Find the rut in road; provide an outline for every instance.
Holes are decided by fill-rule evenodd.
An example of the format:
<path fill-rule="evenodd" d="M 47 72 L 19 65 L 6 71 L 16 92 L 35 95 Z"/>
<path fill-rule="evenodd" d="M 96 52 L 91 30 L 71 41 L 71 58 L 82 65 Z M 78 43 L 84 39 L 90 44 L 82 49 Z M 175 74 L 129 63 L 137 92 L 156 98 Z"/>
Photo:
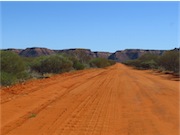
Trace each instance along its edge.
<path fill-rule="evenodd" d="M 179 81 L 173 81 L 153 74 L 148 71 L 141 71 L 130 68 L 121 64 L 116 64 L 116 65 L 103 69 L 93 69 L 58 75 L 47 79 L 31 81 L 23 85 L 20 84 L 7 89 L 1 90 L 1 127 L 2 135 L 178 135 L 179 131 Z"/>

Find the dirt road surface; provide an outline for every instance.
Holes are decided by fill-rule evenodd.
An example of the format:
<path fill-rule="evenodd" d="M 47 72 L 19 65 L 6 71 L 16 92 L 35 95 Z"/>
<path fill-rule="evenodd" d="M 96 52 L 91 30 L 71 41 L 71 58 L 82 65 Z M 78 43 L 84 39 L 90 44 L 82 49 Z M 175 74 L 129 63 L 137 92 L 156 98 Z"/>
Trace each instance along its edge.
<path fill-rule="evenodd" d="M 29 81 L 23 84 L 20 84 L 1 90 L 1 134 L 4 135 L 179 135 L 179 81 L 174 81 L 158 75 L 156 75 L 149 71 L 134 70 L 121 64 L 117 64 L 105 69 L 93 69 L 68 73 L 58 75 L 45 79 Z"/>

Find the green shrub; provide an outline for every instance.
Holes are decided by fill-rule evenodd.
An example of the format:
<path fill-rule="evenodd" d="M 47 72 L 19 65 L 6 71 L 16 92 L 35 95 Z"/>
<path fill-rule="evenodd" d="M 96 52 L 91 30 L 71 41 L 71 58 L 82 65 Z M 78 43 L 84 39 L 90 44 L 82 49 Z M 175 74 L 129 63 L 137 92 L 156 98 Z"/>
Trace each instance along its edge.
<path fill-rule="evenodd" d="M 31 69 L 38 72 L 43 74 L 46 73 L 60 73 L 70 71 L 72 68 L 72 61 L 71 61 L 65 57 L 61 55 L 50 55 L 52 56 L 47 56 L 41 57 L 35 60 L 31 66 Z"/>
<path fill-rule="evenodd" d="M 129 66 L 134 66 L 132 67 L 140 68 L 141 66 L 141 61 L 138 59 L 134 60 L 130 60 L 123 62 L 125 64 Z"/>
<path fill-rule="evenodd" d="M 0 77 L 1 79 L 1 85 L 6 86 L 14 84 L 17 82 L 17 78 L 13 75 L 9 73 L 1 71 Z"/>
<path fill-rule="evenodd" d="M 158 67 L 157 63 L 153 60 L 148 60 L 150 61 L 144 61 L 140 63 L 140 67 L 144 69 L 154 69 Z"/>
<path fill-rule="evenodd" d="M 153 60 L 153 61 L 157 63 L 159 59 L 160 56 L 159 56 L 155 54 L 147 53 L 138 58 L 141 62 L 145 62 Z"/>
<path fill-rule="evenodd" d="M 133 66 L 139 69 L 158 69 L 163 71 L 164 70 L 172 71 L 176 73 L 179 73 L 179 64 L 180 64 L 179 62 L 180 58 L 179 51 L 169 51 L 165 52 L 162 56 L 158 56 L 154 54 L 145 54 L 141 56 L 141 57 L 135 60 L 130 60 L 123 63 L 130 66 Z"/>
<path fill-rule="evenodd" d="M 73 68 L 77 70 L 81 70 L 85 69 L 85 65 L 81 63 L 78 61 L 77 61 L 73 63 Z"/>
<path fill-rule="evenodd" d="M 116 63 L 114 62 L 111 60 L 110 60 L 103 58 L 96 58 L 92 59 L 89 63 L 91 67 L 103 68 L 114 64 Z"/>
<path fill-rule="evenodd" d="M 26 69 L 30 69 L 29 68 L 32 64 L 37 58 L 38 57 L 21 57 L 24 63 L 25 63 Z"/>
<path fill-rule="evenodd" d="M 1 57 L 0 56 L 1 68 L 1 85 L 9 85 L 13 84 L 17 82 L 23 81 L 28 78 L 29 75 L 28 74 L 26 71 L 25 65 L 21 57 L 19 56 L 15 53 L 7 51 L 0 51 Z"/>
<path fill-rule="evenodd" d="M 111 65 L 117 64 L 116 63 L 116 61 L 112 60 L 108 60 L 110 64 Z"/>
<path fill-rule="evenodd" d="M 2 71 L 13 74 L 15 75 L 20 73 L 24 71 L 25 71 L 25 65 L 23 61 L 20 56 L 15 53 L 7 51 L 0 51 L 1 57 L 0 56 L 1 67 L 1 71 Z"/>
<path fill-rule="evenodd" d="M 46 56 L 41 56 L 36 58 L 30 63 L 29 67 L 30 65 L 30 69 L 39 73 L 43 74 L 43 68 L 42 70 L 41 65 L 42 61 L 43 61 L 49 57 Z M 32 72 L 32 71 L 31 70 L 31 72 Z"/>
<path fill-rule="evenodd" d="M 30 78 L 30 73 L 26 71 L 23 71 L 23 72 L 16 74 L 16 76 L 19 82 L 21 82 Z"/>
<path fill-rule="evenodd" d="M 179 73 L 179 64 L 180 64 L 179 62 L 180 58 L 179 51 L 168 51 L 166 52 L 160 57 L 159 62 L 158 64 L 163 68 L 166 70 L 172 71 L 177 73 L 178 71 Z"/>

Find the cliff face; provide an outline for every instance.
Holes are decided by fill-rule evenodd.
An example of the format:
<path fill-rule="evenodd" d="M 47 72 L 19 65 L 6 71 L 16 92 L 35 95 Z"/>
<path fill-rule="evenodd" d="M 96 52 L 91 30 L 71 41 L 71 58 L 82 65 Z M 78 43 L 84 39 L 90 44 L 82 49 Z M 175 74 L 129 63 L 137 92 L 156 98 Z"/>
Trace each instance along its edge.
<path fill-rule="evenodd" d="M 6 51 L 11 51 L 18 54 L 22 51 L 24 50 L 22 49 L 18 49 L 10 48 L 8 49 L 3 49 Z"/>
<path fill-rule="evenodd" d="M 59 50 L 55 50 L 56 53 L 63 53 L 69 55 L 73 55 L 78 57 L 87 56 L 91 57 L 95 57 L 95 54 L 89 49 L 83 49 L 75 48 L 73 49 L 69 49 Z"/>
<path fill-rule="evenodd" d="M 148 53 L 159 55 L 161 55 L 166 51 L 164 50 L 149 50 L 133 49 L 129 49 L 118 51 L 114 52 L 116 53 L 102 52 L 93 52 L 89 49 L 81 49 L 77 48 L 73 49 L 55 50 L 51 50 L 46 48 L 39 48 L 36 47 L 32 48 L 28 48 L 23 50 L 21 49 L 5 49 L 5 51 L 12 51 L 20 55 L 20 56 L 29 57 L 35 57 L 44 55 L 48 55 L 55 54 L 57 53 L 70 55 L 75 56 L 78 58 L 80 58 L 82 57 L 88 60 L 88 59 L 92 58 L 96 58 L 97 57 L 110 59 L 115 60 L 118 62 L 123 62 L 123 61 L 136 59 L 143 55 L 143 54 Z M 179 51 L 179 48 L 175 48 L 174 50 Z"/>
<path fill-rule="evenodd" d="M 158 55 L 162 55 L 165 51 L 166 50 L 149 50 L 133 49 L 128 49 L 121 51 L 117 51 L 110 56 L 109 59 L 115 60 L 119 62 L 123 62 L 123 61 L 136 59 L 143 55 L 144 54 L 149 53 Z"/>
<path fill-rule="evenodd" d="M 44 55 L 50 55 L 56 53 L 54 51 L 46 48 L 39 48 L 33 47 L 35 48 L 28 48 L 24 50 L 22 50 L 19 54 L 20 56 L 29 57 L 36 57 Z"/>
<path fill-rule="evenodd" d="M 94 52 L 95 57 L 105 58 L 108 59 L 112 54 L 113 53 L 105 52 Z"/>

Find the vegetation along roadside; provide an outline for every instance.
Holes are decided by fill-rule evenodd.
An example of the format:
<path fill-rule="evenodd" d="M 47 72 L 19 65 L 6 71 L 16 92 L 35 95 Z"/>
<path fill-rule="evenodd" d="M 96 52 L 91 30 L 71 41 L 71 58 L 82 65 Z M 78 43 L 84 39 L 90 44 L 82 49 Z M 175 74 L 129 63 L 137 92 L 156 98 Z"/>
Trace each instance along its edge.
<path fill-rule="evenodd" d="M 174 75 L 179 76 L 180 70 L 179 66 L 180 64 L 180 58 L 179 51 L 175 51 L 171 50 L 172 51 L 167 51 L 160 56 L 158 55 L 148 53 L 143 55 L 137 59 L 133 60 L 129 60 L 124 62 L 123 63 L 129 66 L 135 67 L 137 69 L 152 69 L 156 70 L 160 72 L 168 73 L 172 73 Z"/>
<path fill-rule="evenodd" d="M 50 76 L 54 74 L 57 74 L 67 72 L 74 70 L 81 70 L 89 68 L 102 68 L 115 64 L 115 61 L 110 60 L 103 58 L 91 58 L 84 55 L 84 56 L 79 57 L 76 55 L 57 54 L 47 55 L 49 56 L 31 57 L 21 57 L 17 54 L 13 52 L 7 51 L 0 51 L 0 56 L 1 54 L 0 60 L 1 66 L 0 68 L 1 72 L 0 76 L 1 80 L 1 86 L 7 86 L 26 81 L 26 80 L 34 78 L 36 79 L 39 78 L 45 78 Z"/>

